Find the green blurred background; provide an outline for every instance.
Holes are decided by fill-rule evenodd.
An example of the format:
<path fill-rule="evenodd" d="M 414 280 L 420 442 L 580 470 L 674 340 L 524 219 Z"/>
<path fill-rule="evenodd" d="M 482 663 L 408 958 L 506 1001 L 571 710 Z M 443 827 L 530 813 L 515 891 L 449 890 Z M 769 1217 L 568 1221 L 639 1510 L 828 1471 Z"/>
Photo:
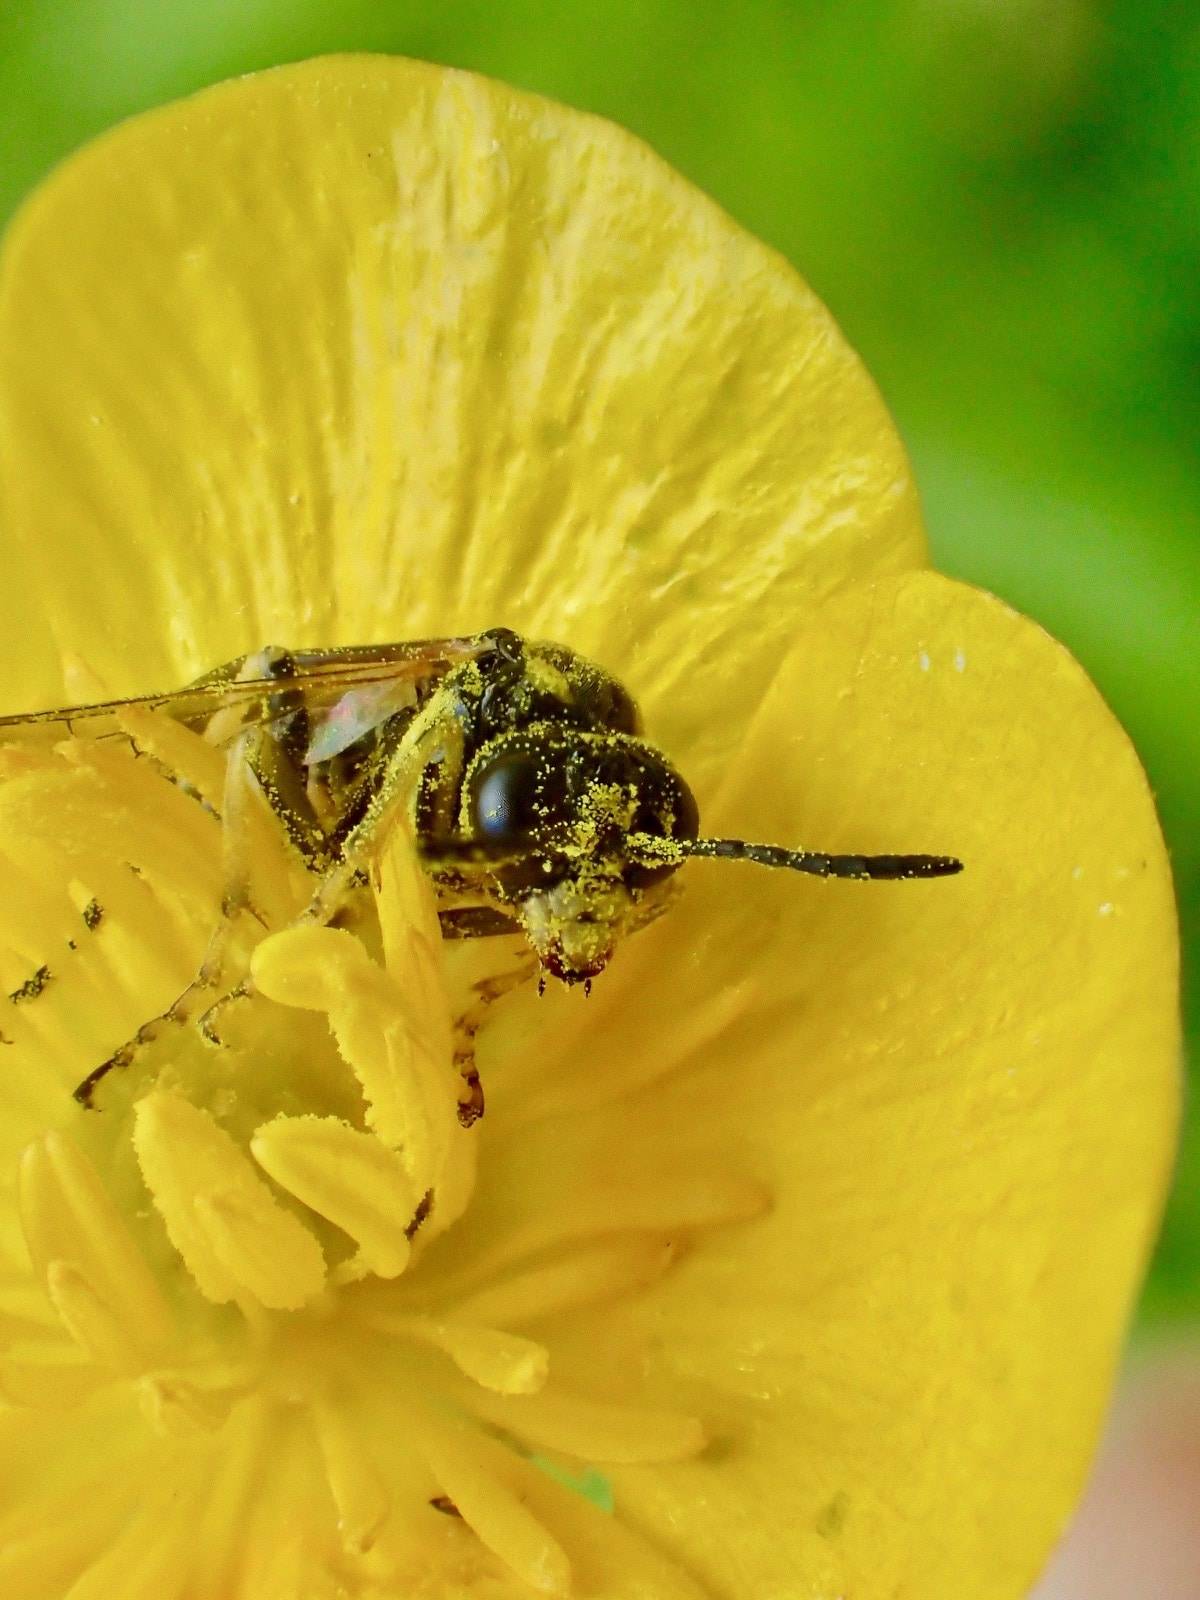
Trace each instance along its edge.
<path fill-rule="evenodd" d="M 1190 966 L 1189 1036 L 1200 1033 L 1200 288 L 1200 10 L 1192 0 L 894 0 L 863 3 L 687 0 L 464 0 L 0 0 L 0 218 L 69 149 L 121 117 L 231 74 L 330 50 L 390 50 L 476 69 L 613 118 L 641 135 L 753 231 L 785 251 L 830 306 L 884 390 L 914 457 L 938 565 L 998 592 L 1063 638 L 1086 664 L 1133 735 L 1152 776 L 1174 858 Z M 1200 1314 L 1200 1117 L 1192 1117 L 1142 1324 Z"/>

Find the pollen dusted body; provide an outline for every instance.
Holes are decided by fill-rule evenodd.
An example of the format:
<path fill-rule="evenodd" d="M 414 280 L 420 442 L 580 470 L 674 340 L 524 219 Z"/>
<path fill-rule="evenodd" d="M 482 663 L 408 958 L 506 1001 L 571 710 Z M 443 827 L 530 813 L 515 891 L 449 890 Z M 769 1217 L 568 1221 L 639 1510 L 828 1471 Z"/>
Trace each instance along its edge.
<path fill-rule="evenodd" d="M 251 814 L 260 794 L 315 884 L 295 923 L 324 925 L 351 911 L 393 826 L 405 820 L 437 894 L 442 936 L 463 939 L 522 934 L 531 954 L 516 968 L 475 985 L 477 999 L 461 1020 L 460 1067 L 469 1092 L 461 1113 L 468 1124 L 482 1113 L 482 1091 L 474 1068 L 473 1041 L 487 1005 L 538 969 L 567 984 L 591 985 L 623 938 L 657 916 L 670 901 L 667 881 L 689 856 L 743 860 L 824 877 L 897 879 L 946 876 L 961 870 L 954 858 L 916 855 L 833 855 L 728 839 L 699 838 L 699 809 L 683 777 L 641 734 L 637 705 L 609 673 L 562 645 L 530 642 L 500 627 L 473 636 L 310 652 L 269 647 L 218 667 L 178 693 L 0 719 L 0 735 L 98 737 L 128 731 L 135 710 L 170 719 L 226 751 L 222 825 L 224 876 L 221 916 L 195 980 L 165 1013 L 153 1018 L 79 1084 L 75 1095 L 85 1106 L 110 1069 L 128 1065 L 164 1024 L 197 1021 L 210 1043 L 220 1043 L 211 1020 L 226 1002 L 252 993 L 249 978 L 229 982 L 227 953 L 239 918 L 257 914 L 251 894 Z"/>

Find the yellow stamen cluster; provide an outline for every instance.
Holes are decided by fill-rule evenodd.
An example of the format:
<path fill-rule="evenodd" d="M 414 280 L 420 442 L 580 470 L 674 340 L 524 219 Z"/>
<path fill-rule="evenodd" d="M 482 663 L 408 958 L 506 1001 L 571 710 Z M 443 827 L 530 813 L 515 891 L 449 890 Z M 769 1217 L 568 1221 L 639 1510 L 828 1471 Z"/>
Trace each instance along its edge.
<path fill-rule="evenodd" d="M 101 1408 L 135 1457 L 171 1450 L 198 1518 L 211 1501 L 248 1516 L 250 1438 L 309 1465 L 292 1484 L 304 1503 L 330 1502 L 324 1541 L 330 1563 L 394 1575 L 416 1560 L 408 1545 L 451 1533 L 460 1581 L 475 1581 L 496 1561 L 541 1592 L 570 1593 L 570 1554 L 526 1502 L 531 1456 L 587 1466 L 681 1459 L 704 1445 L 697 1419 L 627 1398 L 592 1398 L 554 1379 L 553 1340 L 526 1330 L 653 1282 L 670 1266 L 680 1234 L 758 1211 L 762 1191 L 714 1173 L 670 1177 L 615 1197 L 586 1189 L 560 1212 L 473 1223 L 472 1195 L 489 1121 L 467 1130 L 459 1120 L 452 991 L 430 889 L 401 838 L 382 858 L 372 893 L 345 928 L 251 926 L 236 942 L 226 983 L 245 965 L 252 992 L 222 1015 L 223 1048 L 204 1043 L 194 1026 L 165 1026 L 128 1067 L 101 1082 L 96 1113 L 74 1108 L 65 1090 L 87 1065 L 58 1007 L 117 981 L 109 1033 L 170 989 L 205 942 L 203 916 L 169 958 L 166 991 L 152 961 L 156 931 L 192 895 L 215 915 L 215 884 L 192 877 L 221 841 L 212 807 L 162 773 L 164 754 L 198 774 L 208 758 L 198 737 L 148 723 L 135 753 L 75 746 L 11 760 L 0 825 L 44 819 L 22 839 L 53 885 L 72 883 L 71 904 L 95 895 L 105 915 L 52 956 L 56 917 L 22 919 L 27 953 L 62 971 L 64 980 L 19 1015 L 44 1023 L 35 1040 L 18 1040 L 20 1077 L 57 1076 L 56 1120 L 16 1157 L 21 1240 L 45 1309 L 9 1325 L 0 1392 L 14 1408 Z M 267 828 L 255 867 L 254 906 L 295 906 L 294 865 Z M 181 1570 L 210 1571 L 207 1552 L 188 1551 L 185 1522 L 171 1516 L 158 1524 L 144 1554 L 171 1549 Z M 8 1558 L 21 1592 L 42 1592 L 58 1555 L 35 1544 Z M 209 847 L 193 854 L 155 820 L 161 806 Z M 81 1553 L 78 1564 L 99 1582 L 108 1565 Z M 242 1572 L 229 1594 L 259 1594 Z M 59 807 L 67 792 L 77 797 L 68 826 Z M 129 894 L 158 908 L 141 917 Z M 200 1463 L 221 1461 L 210 1483 Z"/>

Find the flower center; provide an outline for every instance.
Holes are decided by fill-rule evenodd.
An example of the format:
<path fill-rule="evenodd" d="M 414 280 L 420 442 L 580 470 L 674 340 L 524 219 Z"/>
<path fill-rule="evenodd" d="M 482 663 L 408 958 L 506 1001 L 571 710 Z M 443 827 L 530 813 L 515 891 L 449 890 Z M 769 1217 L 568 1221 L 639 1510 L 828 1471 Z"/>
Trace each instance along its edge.
<path fill-rule="evenodd" d="M 553 1213 L 521 1214 L 517 1186 L 492 1179 L 485 1213 L 470 1209 L 482 1141 L 504 1132 L 461 1116 L 463 1037 L 480 1019 L 448 981 L 432 892 L 412 852 L 398 836 L 344 926 L 295 925 L 305 892 L 281 838 L 262 837 L 246 916 L 225 949 L 222 984 L 234 994 L 207 1041 L 192 1020 L 146 1030 L 146 1045 L 101 1082 L 96 1112 L 76 1107 L 69 1092 L 90 1067 L 169 1004 L 202 960 L 220 904 L 221 826 L 212 808 L 129 752 L 70 744 L 55 752 L 7 756 L 0 791 L 0 844 L 13 860 L 8 946 L 19 953 L 9 984 L 6 1063 L 18 1130 L 16 1230 L 0 1231 L 10 1283 L 27 1257 L 44 1309 L 25 1292 L 20 1316 L 0 1305 L 0 1393 L 34 1415 L 71 1403 L 109 1416 L 114 1450 L 142 1458 L 149 1439 L 194 1451 L 196 1495 L 231 1503 L 268 1493 L 250 1466 L 263 1439 L 296 1466 L 289 1493 L 335 1505 L 339 1562 L 388 1556 L 392 1571 L 416 1575 L 450 1523 L 478 1537 L 469 1559 L 455 1543 L 462 1587 L 497 1560 L 544 1592 L 568 1592 L 569 1557 L 530 1503 L 529 1475 L 542 1452 L 576 1465 L 673 1459 L 701 1448 L 703 1432 L 694 1418 L 637 1402 L 592 1399 L 555 1380 L 548 1319 L 595 1308 L 648 1284 L 668 1269 L 681 1233 L 754 1213 L 760 1193 L 715 1174 L 647 1184 L 623 1198 L 563 1199 Z"/>

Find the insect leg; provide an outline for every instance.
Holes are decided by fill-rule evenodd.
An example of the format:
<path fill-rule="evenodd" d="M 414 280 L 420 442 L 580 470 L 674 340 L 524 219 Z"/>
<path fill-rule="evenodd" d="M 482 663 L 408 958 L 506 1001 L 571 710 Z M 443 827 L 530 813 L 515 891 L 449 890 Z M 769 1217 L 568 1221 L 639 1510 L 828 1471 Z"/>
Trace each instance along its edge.
<path fill-rule="evenodd" d="M 385 748 L 370 775 L 363 803 L 355 807 L 352 827 L 332 830 L 327 843 L 336 856 L 325 872 L 309 902 L 295 922 L 322 925 L 331 923 L 355 885 L 371 879 L 372 867 L 392 827 L 406 810 L 420 846 L 426 824 L 421 810 L 431 803 L 443 809 L 457 793 L 463 765 L 463 729 L 453 711 L 426 711 L 405 728 L 394 748 Z"/>
<path fill-rule="evenodd" d="M 229 951 L 240 919 L 246 912 L 263 921 L 251 900 L 252 811 L 261 793 L 278 817 L 270 779 L 278 769 L 279 757 L 271 751 L 276 743 L 269 728 L 257 726 L 245 729 L 234 742 L 227 758 L 222 808 L 223 888 L 219 919 L 213 929 L 196 975 L 167 1009 L 143 1023 L 134 1035 L 88 1074 L 74 1090 L 74 1098 L 86 1108 L 92 1107 L 95 1090 L 111 1070 L 128 1067 L 142 1049 L 157 1039 L 167 1027 L 186 1024 L 194 1017 L 200 1000 L 218 989 L 224 977 Z"/>
<path fill-rule="evenodd" d="M 191 995 L 220 988 L 236 920 L 245 911 L 257 916 L 250 896 L 251 810 L 261 795 L 286 837 L 310 872 L 319 872 L 328 862 L 328 841 L 308 797 L 303 753 L 307 738 L 307 722 L 293 714 L 269 723 L 247 728 L 237 738 L 229 759 L 225 804 L 226 827 L 223 835 L 224 885 L 222 917 L 212 935 L 206 959 L 189 991 Z M 246 976 L 231 989 L 217 997 L 199 1016 L 196 1023 L 209 1044 L 222 1044 L 215 1025 L 216 1014 L 230 1003 L 253 995 L 252 981 Z"/>
<path fill-rule="evenodd" d="M 317 885 L 307 904 L 285 926 L 329 925 L 337 919 L 353 893 L 371 882 L 371 863 L 411 788 L 414 770 L 419 771 L 420 761 L 402 734 L 396 747 L 382 746 L 374 769 L 365 776 L 361 792 L 352 797 L 346 817 L 326 831 L 321 826 L 307 794 L 304 755 L 307 739 L 296 738 L 296 721 L 290 716 L 245 732 L 238 739 L 253 751 L 249 764 L 270 807 L 310 871 L 318 876 Z M 253 981 L 247 974 L 234 988 L 214 1001 L 199 1018 L 200 1031 L 212 1044 L 222 1043 L 215 1029 L 215 1015 L 228 1004 L 254 995 Z M 255 737 L 271 741 L 252 745 L 247 742 Z"/>
<path fill-rule="evenodd" d="M 480 905 L 455 907 L 439 910 L 438 914 L 442 939 L 453 940 L 509 936 L 522 933 L 520 923 L 507 913 L 495 907 Z"/>
<path fill-rule="evenodd" d="M 475 999 L 456 1020 L 454 1063 L 463 1080 L 463 1095 L 458 1104 L 458 1120 L 467 1129 L 483 1116 L 485 1108 L 484 1092 L 475 1060 L 475 1041 L 491 1006 L 499 999 L 531 978 L 540 965 L 538 957 L 530 951 L 509 971 L 486 978 L 473 985 Z"/>

